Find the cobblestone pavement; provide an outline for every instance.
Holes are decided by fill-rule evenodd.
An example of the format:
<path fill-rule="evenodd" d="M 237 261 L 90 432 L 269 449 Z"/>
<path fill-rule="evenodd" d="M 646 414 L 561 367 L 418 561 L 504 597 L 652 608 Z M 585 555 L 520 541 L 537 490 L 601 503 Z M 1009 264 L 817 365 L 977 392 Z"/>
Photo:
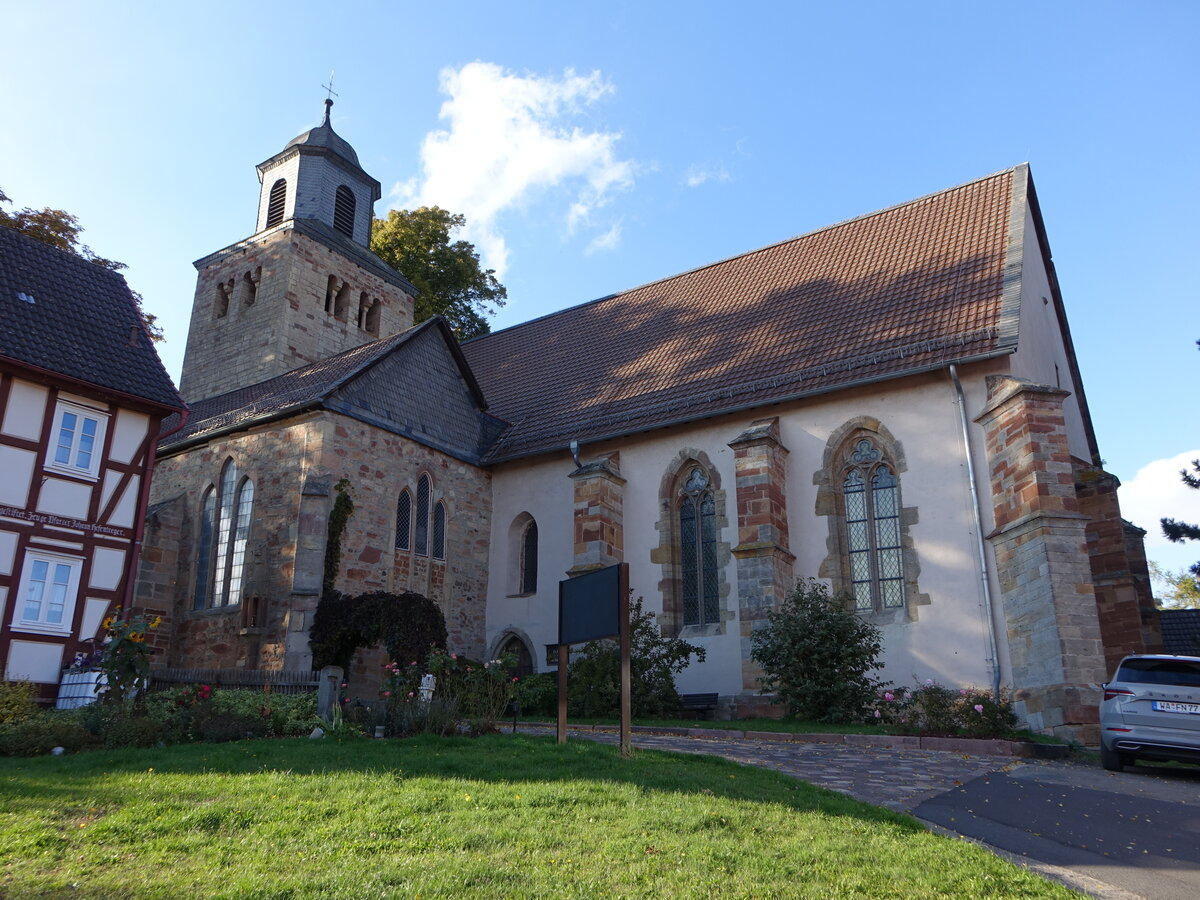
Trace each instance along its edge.
<path fill-rule="evenodd" d="M 889 749 L 834 744 L 672 736 L 636 733 L 632 736 L 634 748 L 716 755 L 738 762 L 776 770 L 872 804 L 903 812 L 910 812 L 922 802 L 984 774 L 1009 771 L 1029 763 L 1009 757 L 982 756 L 940 751 Z M 618 735 L 614 732 L 569 731 L 569 738 L 618 743 Z M 554 726 L 534 727 L 521 726 L 522 732 L 554 735 Z"/>

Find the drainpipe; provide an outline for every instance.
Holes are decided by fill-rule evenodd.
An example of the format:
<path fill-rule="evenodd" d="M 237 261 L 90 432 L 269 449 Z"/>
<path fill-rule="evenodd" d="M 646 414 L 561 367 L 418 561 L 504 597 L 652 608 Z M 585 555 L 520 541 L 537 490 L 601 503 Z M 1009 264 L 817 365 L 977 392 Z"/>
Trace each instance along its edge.
<path fill-rule="evenodd" d="M 982 513 L 976 483 L 970 434 L 966 412 L 964 393 L 954 364 L 949 364 L 948 369 L 956 394 L 960 422 L 965 449 L 967 476 L 972 502 L 972 511 L 977 541 L 977 549 L 979 564 L 979 576 L 987 619 L 989 642 L 992 661 L 994 696 L 998 698 L 1000 693 L 1001 677 L 993 609 L 993 603 L 987 564 L 986 550 L 982 533 Z"/>

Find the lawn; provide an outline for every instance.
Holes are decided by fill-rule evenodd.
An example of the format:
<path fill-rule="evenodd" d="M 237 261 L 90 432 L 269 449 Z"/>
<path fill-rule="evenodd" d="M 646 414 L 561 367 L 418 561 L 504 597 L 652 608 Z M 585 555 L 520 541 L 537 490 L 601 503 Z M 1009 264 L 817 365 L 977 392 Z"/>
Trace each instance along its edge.
<path fill-rule="evenodd" d="M 709 758 L 640 751 L 624 762 L 612 747 L 579 740 L 560 747 L 547 738 L 500 735 L 480 739 L 336 740 L 285 739 L 90 753 L 31 759 L 0 759 L 0 896 L 105 898 L 623 897 L 1071 897 L 1076 895 L 974 847 L 925 832 L 915 821 L 770 772 Z"/>

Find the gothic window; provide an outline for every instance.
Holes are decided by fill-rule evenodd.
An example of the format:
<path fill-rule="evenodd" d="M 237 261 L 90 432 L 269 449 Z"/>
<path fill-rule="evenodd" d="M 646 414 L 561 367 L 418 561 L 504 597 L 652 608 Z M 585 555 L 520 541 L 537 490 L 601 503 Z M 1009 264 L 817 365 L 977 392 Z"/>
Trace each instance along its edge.
<path fill-rule="evenodd" d="M 216 490 L 210 485 L 204 493 L 201 505 L 201 518 L 199 532 L 196 579 L 193 595 L 193 609 L 203 609 L 206 605 L 210 581 L 214 531 Z"/>
<path fill-rule="evenodd" d="M 901 539 L 899 482 L 891 464 L 872 440 L 861 436 L 851 446 L 846 456 L 842 477 L 842 493 L 844 504 L 844 544 L 855 607 L 861 611 L 878 611 L 904 607 L 904 580 Z"/>
<path fill-rule="evenodd" d="M 334 220 L 334 226 L 337 230 L 350 237 L 354 235 L 354 222 L 356 203 L 356 199 L 350 188 L 345 185 L 340 185 L 336 190 L 335 197 Z"/>
<path fill-rule="evenodd" d="M 430 500 L 430 478 L 426 475 L 422 475 L 418 481 L 416 500 L 416 508 L 414 544 L 415 552 L 419 555 L 424 556 L 428 554 L 428 548 Z"/>
<path fill-rule="evenodd" d="M 287 183 L 285 179 L 279 179 L 272 185 L 269 195 L 265 227 L 269 228 L 279 224 L 283 221 L 286 202 Z"/>
<path fill-rule="evenodd" d="M 719 577 L 716 548 L 716 506 L 708 474 L 699 465 L 690 468 L 677 502 L 678 524 L 678 548 L 680 567 L 683 622 L 685 626 L 714 624 L 719 622 Z"/>
<path fill-rule="evenodd" d="M 432 527 L 432 558 L 442 560 L 446 558 L 445 547 L 445 520 L 446 516 L 444 503 L 438 502 L 434 507 Z"/>
<path fill-rule="evenodd" d="M 203 496 L 198 546 L 197 575 L 193 605 L 195 609 L 236 605 L 240 602 L 244 580 L 244 566 L 253 509 L 254 485 L 249 478 L 239 478 L 236 464 L 230 458 L 223 468 L 218 487 L 208 489 Z"/>
<path fill-rule="evenodd" d="M 412 549 L 412 536 L 411 532 L 412 518 L 412 495 L 406 488 L 400 495 L 397 505 L 395 542 L 395 549 L 407 551 Z"/>
<path fill-rule="evenodd" d="M 536 522 L 531 519 L 522 534 L 520 560 L 520 594 L 532 594 L 537 592 L 538 531 Z"/>

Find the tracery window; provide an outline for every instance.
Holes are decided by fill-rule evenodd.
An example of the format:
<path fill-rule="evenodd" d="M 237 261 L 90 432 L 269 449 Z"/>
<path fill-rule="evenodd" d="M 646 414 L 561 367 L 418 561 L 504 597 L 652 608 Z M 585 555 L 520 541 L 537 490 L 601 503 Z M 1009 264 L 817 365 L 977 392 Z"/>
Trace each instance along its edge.
<path fill-rule="evenodd" d="M 844 506 L 845 547 L 855 607 L 862 612 L 904 607 L 904 580 L 901 539 L 899 482 L 893 467 L 872 440 L 862 437 L 855 441 L 847 454 L 842 483 Z"/>
<path fill-rule="evenodd" d="M 683 622 L 685 626 L 714 624 L 719 622 L 719 576 L 716 548 L 716 506 L 708 474 L 699 466 L 694 466 L 689 472 L 678 498 L 678 546 L 682 589 Z"/>
<path fill-rule="evenodd" d="M 445 535 L 446 513 L 444 503 L 438 502 L 434 507 L 432 527 L 432 557 L 441 560 L 446 559 L 445 546 Z"/>
<path fill-rule="evenodd" d="M 225 462 L 217 488 L 210 486 L 203 494 L 198 546 L 196 583 L 193 594 L 193 609 L 240 604 L 244 579 L 245 559 L 253 512 L 254 484 L 249 478 L 239 478 L 236 463 L 231 459 Z"/>

